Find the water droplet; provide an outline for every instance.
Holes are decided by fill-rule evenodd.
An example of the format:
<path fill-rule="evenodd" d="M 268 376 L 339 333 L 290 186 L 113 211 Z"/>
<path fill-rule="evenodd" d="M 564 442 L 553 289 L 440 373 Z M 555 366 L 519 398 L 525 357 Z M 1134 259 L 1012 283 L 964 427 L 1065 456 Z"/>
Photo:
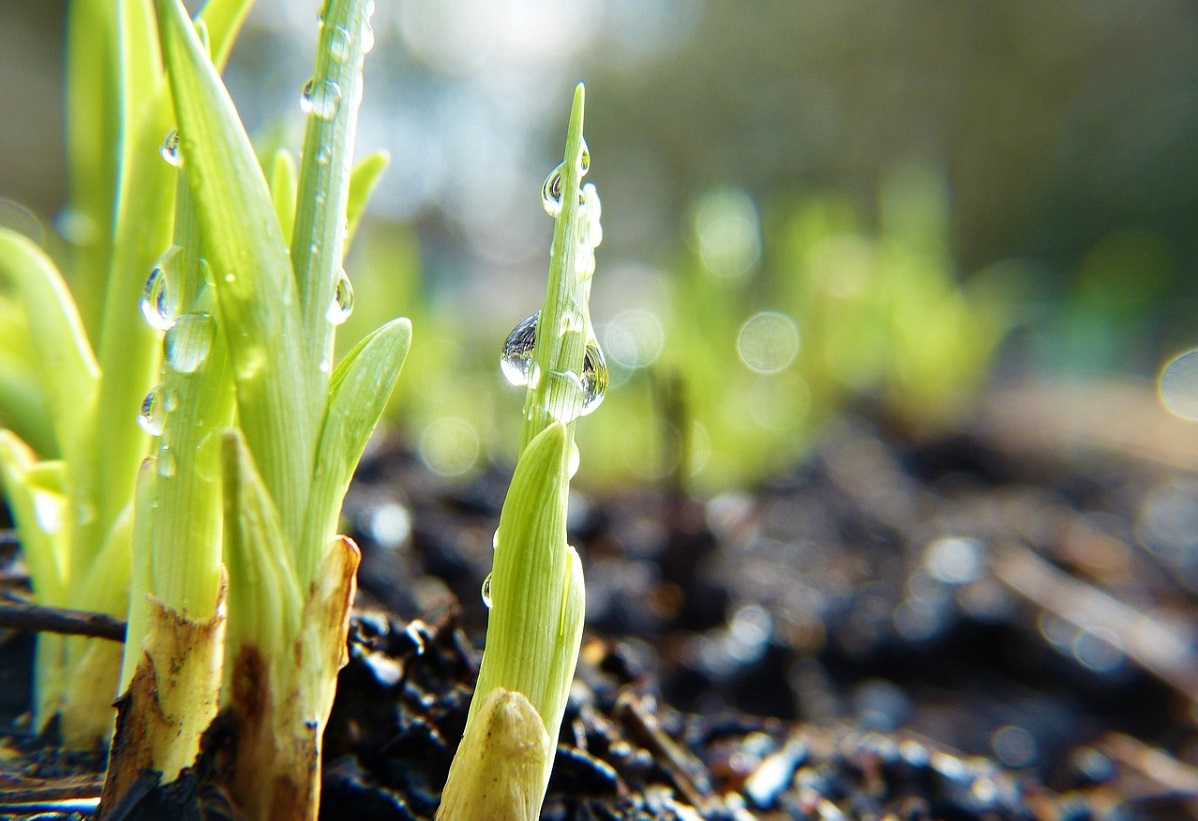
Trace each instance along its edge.
<path fill-rule="evenodd" d="M 336 25 L 330 35 L 328 50 L 330 59 L 335 63 L 340 63 L 344 61 L 349 54 L 351 42 L 351 36 L 348 30 L 344 27 Z"/>
<path fill-rule="evenodd" d="M 514 386 L 529 385 L 536 331 L 539 315 L 539 311 L 520 322 L 509 335 L 504 345 L 501 358 L 501 369 L 506 379 Z"/>
<path fill-rule="evenodd" d="M 175 167 L 180 167 L 182 162 L 181 156 L 179 152 L 180 136 L 178 129 L 172 129 L 167 135 L 160 149 L 160 154 L 166 162 Z"/>
<path fill-rule="evenodd" d="M 494 531 L 492 542 L 493 550 L 497 550 L 499 543 L 499 531 L 497 528 L 495 532 Z"/>
<path fill-rule="evenodd" d="M 159 258 L 146 281 L 139 305 L 142 315 L 151 327 L 163 331 L 169 330 L 176 320 L 177 314 L 177 296 L 170 282 L 171 278 L 175 271 L 175 259 L 180 250 L 177 246 L 173 246 Z"/>
<path fill-rule="evenodd" d="M 1173 359 L 1163 368 L 1158 383 L 1159 394 L 1163 404 L 1172 413 L 1185 419 L 1198 419 L 1198 350 L 1190 350 L 1179 355 Z"/>
<path fill-rule="evenodd" d="M 341 270 L 335 287 L 333 296 L 326 312 L 326 318 L 332 325 L 340 325 L 345 322 L 353 311 L 354 303 L 354 296 L 352 286 L 348 276 L 345 271 Z"/>
<path fill-rule="evenodd" d="M 581 194 L 581 202 L 579 232 L 578 243 L 584 250 L 591 251 L 601 243 L 603 236 L 601 221 L 601 204 L 595 185 L 589 182 L 583 188 Z"/>
<path fill-rule="evenodd" d="M 170 413 L 176 410 L 178 406 L 178 397 L 177 392 L 173 389 L 168 387 L 164 389 L 162 396 L 162 402 L 163 408 L 166 413 Z"/>
<path fill-rule="evenodd" d="M 200 256 L 198 263 L 202 279 L 207 286 L 212 287 L 215 285 L 215 281 L 211 266 L 206 258 Z"/>
<path fill-rule="evenodd" d="M 363 54 L 369 53 L 373 48 L 375 44 L 375 35 L 369 19 L 364 19 L 361 30 L 362 46 Z"/>
<path fill-rule="evenodd" d="M 323 120 L 330 120 L 337 114 L 342 92 L 340 86 L 334 82 L 327 80 L 316 80 L 310 79 L 303 86 L 301 97 L 301 107 L 305 112 Z"/>
<path fill-rule="evenodd" d="M 580 452 L 576 443 L 571 440 L 568 461 L 568 477 L 572 479 L 576 474 L 580 465 Z"/>
<path fill-rule="evenodd" d="M 152 436 L 158 436 L 162 435 L 166 411 L 164 406 L 165 392 L 163 385 L 159 384 L 150 390 L 143 400 L 137 421 L 139 425 L 144 431 Z"/>
<path fill-rule="evenodd" d="M 546 178 L 542 187 L 542 201 L 545 211 L 552 217 L 557 217 L 561 210 L 562 205 L 563 173 L 563 165 L 559 164 Z"/>
<path fill-rule="evenodd" d="M 591 155 L 585 139 L 583 139 L 581 148 L 582 148 L 580 157 L 579 166 L 580 173 L 584 175 L 588 172 L 591 164 Z"/>
<path fill-rule="evenodd" d="M 592 339 L 587 344 L 584 358 L 582 380 L 584 393 L 581 414 L 585 416 L 593 412 L 603 401 L 609 382 L 609 373 L 602 350 L 596 340 Z"/>
<path fill-rule="evenodd" d="M 486 608 L 490 609 L 492 606 L 492 595 L 491 582 L 492 574 L 488 573 L 482 584 L 481 593 L 482 600 Z"/>
<path fill-rule="evenodd" d="M 207 313 L 191 313 L 180 317 L 173 327 L 167 333 L 165 339 L 165 354 L 167 363 L 175 370 L 181 373 L 194 373 L 210 353 L 213 338 L 212 321 Z"/>
<path fill-rule="evenodd" d="M 160 476 L 169 478 L 175 475 L 176 469 L 176 460 L 174 454 L 168 446 L 164 445 L 159 449 L 157 460 L 157 471 Z"/>
<path fill-rule="evenodd" d="M 318 150 L 316 156 L 316 160 L 319 165 L 328 165 L 331 158 L 331 148 L 327 145 L 322 145 Z"/>
<path fill-rule="evenodd" d="M 501 358 L 501 369 L 508 382 L 515 386 L 536 385 L 539 380 L 533 359 L 539 311 L 520 322 L 510 334 L 505 342 Z M 586 415 L 594 411 L 601 403 L 609 384 L 609 375 L 602 349 L 593 337 L 586 346 L 581 377 L 573 373 L 557 375 L 575 380 L 582 390 L 583 397 L 581 414 Z"/>

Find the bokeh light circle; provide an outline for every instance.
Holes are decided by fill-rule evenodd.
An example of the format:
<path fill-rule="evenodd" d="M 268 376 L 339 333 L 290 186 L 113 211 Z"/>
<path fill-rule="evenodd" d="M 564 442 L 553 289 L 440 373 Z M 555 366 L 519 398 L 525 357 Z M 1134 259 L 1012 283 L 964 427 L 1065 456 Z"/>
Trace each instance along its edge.
<path fill-rule="evenodd" d="M 794 360 L 799 350 L 800 340 L 797 325 L 789 315 L 775 311 L 762 311 L 750 317 L 741 327 L 737 341 L 737 351 L 743 363 L 752 370 L 764 374 L 777 373 L 788 367 Z"/>

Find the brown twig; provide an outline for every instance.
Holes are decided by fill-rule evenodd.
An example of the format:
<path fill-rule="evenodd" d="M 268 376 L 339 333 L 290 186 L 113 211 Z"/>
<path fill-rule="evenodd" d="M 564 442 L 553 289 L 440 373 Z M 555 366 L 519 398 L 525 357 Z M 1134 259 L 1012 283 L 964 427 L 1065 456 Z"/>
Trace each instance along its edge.
<path fill-rule="evenodd" d="M 102 638 L 120 642 L 125 641 L 126 621 L 105 614 L 27 604 L 3 603 L 0 607 L 0 627 L 32 632 L 46 632 Z"/>

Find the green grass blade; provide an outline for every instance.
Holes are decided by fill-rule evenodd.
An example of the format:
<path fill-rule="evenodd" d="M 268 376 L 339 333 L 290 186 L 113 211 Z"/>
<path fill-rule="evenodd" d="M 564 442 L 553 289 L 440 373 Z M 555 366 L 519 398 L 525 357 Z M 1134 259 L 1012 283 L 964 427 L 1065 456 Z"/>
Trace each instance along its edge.
<path fill-rule="evenodd" d="M 222 466 L 224 493 L 224 527 L 225 555 L 229 578 L 229 641 L 234 653 L 241 644 L 254 644 L 268 660 L 288 658 L 299 629 L 304 597 L 296 576 L 279 515 L 262 480 L 254 466 L 252 457 L 239 431 L 228 428 L 222 440 Z"/>
<path fill-rule="evenodd" d="M 116 42 L 118 4 L 108 0 L 76 0 L 70 4 L 67 22 L 66 135 L 70 201 L 63 225 L 64 233 L 74 247 L 72 266 L 76 276 L 75 290 L 87 325 L 94 331 L 99 325 L 104 283 L 111 252 L 115 209 L 113 194 L 117 187 L 121 140 L 119 85 Z"/>
<path fill-rule="evenodd" d="M 8 505 L 20 535 L 24 554 L 39 603 L 54 606 L 64 606 L 66 602 L 66 587 L 69 570 L 68 531 L 66 524 L 66 500 L 61 492 L 46 487 L 46 481 L 38 482 L 34 475 L 40 468 L 43 472 L 49 468 L 38 461 L 32 450 L 11 431 L 0 429 L 0 476 Z M 57 465 L 61 473 L 61 463 L 52 463 Z"/>
<path fill-rule="evenodd" d="M 364 37 L 374 38 L 369 25 L 370 0 L 329 0 L 325 6 L 313 76 L 305 87 L 308 112 L 300 172 L 295 225 L 291 245 L 291 256 L 302 307 L 304 337 L 309 363 L 332 363 L 335 325 L 326 318 L 341 271 L 346 232 L 345 225 L 358 111 L 362 95 L 362 72 L 364 53 L 370 48 Z M 329 372 L 317 370 L 316 377 L 323 382 Z"/>
<path fill-rule="evenodd" d="M 348 247 L 356 234 L 370 195 L 373 191 L 390 161 L 390 155 L 384 151 L 377 151 L 367 156 L 355 166 L 350 177 L 348 198 L 346 208 L 346 220 L 348 228 L 343 255 L 348 252 Z"/>
<path fill-rule="evenodd" d="M 205 23 L 208 33 L 209 49 L 212 61 L 218 71 L 223 70 L 234 42 L 246 16 L 253 4 L 253 0 L 208 0 L 199 12 L 199 18 Z"/>
<path fill-rule="evenodd" d="M 307 583 L 318 566 L 335 533 L 341 502 L 366 444 L 388 401 L 410 347 L 411 325 L 407 319 L 396 319 L 378 329 L 359 343 L 340 363 L 331 380 L 328 406 L 318 447 L 309 505 L 308 523 L 304 535 L 304 549 L 297 563 L 300 580 Z"/>
<path fill-rule="evenodd" d="M 293 234 L 296 204 L 297 186 L 297 173 L 295 160 L 291 152 L 281 147 L 275 154 L 271 163 L 270 188 L 276 215 L 285 240 L 289 241 Z"/>
<path fill-rule="evenodd" d="M 233 367 L 240 424 L 261 475 L 282 516 L 288 537 L 297 542 L 302 524 L 318 414 L 315 401 L 314 366 L 305 361 L 297 295 L 286 246 L 265 179 L 233 104 L 178 0 L 158 0 L 160 23 L 181 135 L 180 149 L 184 169 L 195 201 Z"/>
<path fill-rule="evenodd" d="M 0 227 L 0 270 L 12 283 L 26 314 L 27 324 L 37 359 L 38 370 L 60 447 L 69 458 L 77 454 L 79 435 L 94 408 L 99 378 L 99 369 L 87 339 L 83 324 L 65 283 L 51 260 L 29 238 Z"/>

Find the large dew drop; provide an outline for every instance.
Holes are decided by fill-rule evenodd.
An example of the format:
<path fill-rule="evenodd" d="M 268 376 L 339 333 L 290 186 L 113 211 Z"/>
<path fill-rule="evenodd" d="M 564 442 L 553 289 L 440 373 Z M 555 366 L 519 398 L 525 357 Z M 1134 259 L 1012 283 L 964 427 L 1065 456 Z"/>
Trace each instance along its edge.
<path fill-rule="evenodd" d="M 334 293 L 326 313 L 326 318 L 332 325 L 342 325 L 352 313 L 354 305 L 354 296 L 352 286 L 347 274 L 342 270 L 335 286 Z"/>
<path fill-rule="evenodd" d="M 539 318 L 539 311 L 520 322 L 509 335 L 504 345 L 501 360 L 501 369 L 506 379 L 515 386 L 527 386 L 534 370 L 533 360 L 537 325 Z M 583 391 L 582 415 L 590 415 L 601 403 L 609 384 L 609 374 L 603 353 L 597 341 L 591 338 L 586 347 L 581 378 L 577 380 Z"/>
<path fill-rule="evenodd" d="M 143 400 L 137 420 L 140 427 L 151 436 L 158 436 L 162 435 L 166 414 L 166 389 L 160 384 L 150 390 Z"/>
<path fill-rule="evenodd" d="M 303 87 L 301 97 L 301 107 L 303 111 L 323 120 L 331 120 L 337 113 L 342 93 L 340 86 L 334 82 L 327 80 L 317 80 L 309 79 Z"/>
<path fill-rule="evenodd" d="M 177 167 L 181 167 L 181 157 L 179 151 L 180 137 L 178 129 L 172 129 L 167 135 L 160 149 L 160 153 L 164 160 L 171 165 Z"/>
<path fill-rule="evenodd" d="M 582 380 L 584 390 L 583 403 L 581 413 L 585 416 L 597 409 L 602 402 L 609 384 L 609 374 L 602 351 L 595 339 L 588 341 L 584 358 Z"/>
<path fill-rule="evenodd" d="M 501 358 L 501 368 L 505 377 L 512 385 L 519 386 L 528 385 L 531 370 L 536 331 L 539 315 L 539 311 L 520 322 L 509 335 L 504 345 Z"/>
<path fill-rule="evenodd" d="M 181 373 L 193 373 L 199 368 L 210 352 L 213 339 L 212 323 L 208 313 L 191 313 L 180 317 L 165 336 L 165 355 L 168 366 Z"/>
<path fill-rule="evenodd" d="M 1162 370 L 1158 383 L 1159 394 L 1163 404 L 1172 413 L 1185 419 L 1198 419 L 1198 350 L 1190 350 L 1175 357 Z"/>
<path fill-rule="evenodd" d="M 550 216 L 556 218 L 561 211 L 562 205 L 563 175 L 563 165 L 559 164 L 546 178 L 542 187 L 542 203 L 545 210 Z"/>
<path fill-rule="evenodd" d="M 175 257 L 180 252 L 178 246 L 172 246 L 157 262 L 146 281 L 139 305 L 142 314 L 148 324 L 160 331 L 169 330 L 177 319 L 177 295 L 170 281 L 174 266 Z"/>

